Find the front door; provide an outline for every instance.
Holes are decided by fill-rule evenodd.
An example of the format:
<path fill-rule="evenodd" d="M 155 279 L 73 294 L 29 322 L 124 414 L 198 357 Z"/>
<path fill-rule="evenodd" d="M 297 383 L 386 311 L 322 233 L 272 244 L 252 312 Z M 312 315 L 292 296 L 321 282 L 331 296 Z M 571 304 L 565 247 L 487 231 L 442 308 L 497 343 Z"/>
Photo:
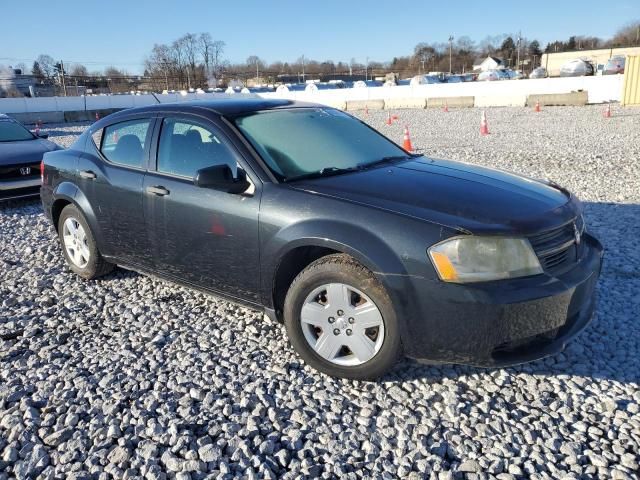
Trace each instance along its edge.
<path fill-rule="evenodd" d="M 258 302 L 259 268 L 258 215 L 259 207 L 259 185 L 256 178 L 251 179 L 253 184 L 246 194 L 233 194 L 195 186 L 193 180 L 198 169 L 227 163 L 235 173 L 242 163 L 240 155 L 213 123 L 199 117 L 180 117 L 162 119 L 156 150 L 156 169 L 148 172 L 143 184 L 145 216 L 157 269 L 178 279 L 237 298 L 254 302 Z"/>
<path fill-rule="evenodd" d="M 93 152 L 80 156 L 78 167 L 78 184 L 90 203 L 96 216 L 102 252 L 106 257 L 112 257 L 126 265 L 147 267 L 151 266 L 149 252 L 148 238 L 145 230 L 142 186 L 146 168 L 154 118 L 134 118 L 110 125 L 92 135 Z"/>

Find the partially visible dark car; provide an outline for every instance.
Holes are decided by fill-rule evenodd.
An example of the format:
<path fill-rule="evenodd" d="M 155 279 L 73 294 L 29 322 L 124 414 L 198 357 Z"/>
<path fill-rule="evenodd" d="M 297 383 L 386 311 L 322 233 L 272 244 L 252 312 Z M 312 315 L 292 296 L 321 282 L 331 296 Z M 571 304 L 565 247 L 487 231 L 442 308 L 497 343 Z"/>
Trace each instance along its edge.
<path fill-rule="evenodd" d="M 225 101 L 165 104 L 122 111 L 94 123 L 68 150 L 45 154 L 41 195 L 45 214 L 54 222 L 69 269 L 89 280 L 110 271 L 116 264 L 205 290 L 266 312 L 270 317 L 284 321 L 289 340 L 306 363 L 327 374 L 351 378 L 378 378 L 403 355 L 435 361 L 492 366 L 524 362 L 556 352 L 589 323 L 595 306 L 595 288 L 600 271 L 602 246 L 585 228 L 581 203 L 558 185 L 485 168 L 411 154 L 350 114 L 324 106 L 289 101 L 244 98 Z"/>
<path fill-rule="evenodd" d="M 626 57 L 624 56 L 612 56 L 607 62 L 603 70 L 603 75 L 624 74 Z"/>
<path fill-rule="evenodd" d="M 44 153 L 60 149 L 58 145 L 46 139 L 46 134 L 36 135 L 14 119 L 4 114 L 0 114 L 0 201 L 4 200 L 38 196 L 40 189 L 40 166 Z"/>

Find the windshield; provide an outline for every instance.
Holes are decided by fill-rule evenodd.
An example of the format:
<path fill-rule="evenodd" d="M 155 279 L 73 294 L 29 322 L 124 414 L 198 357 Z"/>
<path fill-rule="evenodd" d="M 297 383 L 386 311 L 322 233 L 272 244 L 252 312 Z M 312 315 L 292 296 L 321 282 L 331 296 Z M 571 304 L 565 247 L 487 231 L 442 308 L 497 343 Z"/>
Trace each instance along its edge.
<path fill-rule="evenodd" d="M 21 141 L 27 140 L 31 140 L 35 138 L 33 134 L 21 125 L 17 123 L 10 120 L 0 120 L 0 142 Z"/>
<path fill-rule="evenodd" d="M 235 123 L 260 154 L 272 171 L 282 180 L 291 180 L 312 175 L 335 174 L 362 168 L 385 159 L 407 158 L 408 154 L 395 144 L 360 121 L 338 110 L 330 108 L 299 108 L 297 109 L 277 110 L 258 112 L 236 118 Z"/>

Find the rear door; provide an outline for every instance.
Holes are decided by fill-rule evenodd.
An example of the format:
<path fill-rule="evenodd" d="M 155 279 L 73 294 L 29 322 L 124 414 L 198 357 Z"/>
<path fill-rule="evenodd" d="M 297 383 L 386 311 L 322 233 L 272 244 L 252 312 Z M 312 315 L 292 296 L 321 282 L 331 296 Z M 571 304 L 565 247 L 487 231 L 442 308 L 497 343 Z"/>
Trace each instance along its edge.
<path fill-rule="evenodd" d="M 79 161 L 79 185 L 92 206 L 97 218 L 103 253 L 107 256 L 114 257 L 124 264 L 134 266 L 149 267 L 154 265 L 149 251 L 148 238 L 145 229 L 142 190 L 144 176 L 148 165 L 149 150 L 155 119 L 145 115 L 121 120 L 92 134 L 93 145 L 88 154 L 82 155 Z"/>
<path fill-rule="evenodd" d="M 253 302 L 258 302 L 259 260 L 258 218 L 261 185 L 258 179 L 248 170 L 244 160 L 219 127 L 208 119 L 194 115 L 178 115 L 159 119 L 159 133 L 152 149 L 155 171 L 151 167 L 144 181 L 144 207 L 150 242 L 158 270 L 184 281 L 236 298 Z M 232 194 L 207 188 L 195 187 L 193 180 L 198 169 L 228 163 L 235 175 L 238 168 L 244 168 L 253 185 L 245 194 Z"/>

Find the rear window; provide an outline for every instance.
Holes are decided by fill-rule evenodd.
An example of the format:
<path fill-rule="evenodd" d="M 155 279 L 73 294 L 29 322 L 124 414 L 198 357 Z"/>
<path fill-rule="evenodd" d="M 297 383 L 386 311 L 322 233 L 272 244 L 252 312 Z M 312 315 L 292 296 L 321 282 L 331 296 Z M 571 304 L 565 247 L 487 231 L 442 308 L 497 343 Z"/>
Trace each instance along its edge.
<path fill-rule="evenodd" d="M 144 147 L 149 133 L 150 119 L 141 119 L 118 123 L 105 127 L 102 137 L 101 153 L 112 163 L 133 167 L 140 168 L 144 165 Z"/>

